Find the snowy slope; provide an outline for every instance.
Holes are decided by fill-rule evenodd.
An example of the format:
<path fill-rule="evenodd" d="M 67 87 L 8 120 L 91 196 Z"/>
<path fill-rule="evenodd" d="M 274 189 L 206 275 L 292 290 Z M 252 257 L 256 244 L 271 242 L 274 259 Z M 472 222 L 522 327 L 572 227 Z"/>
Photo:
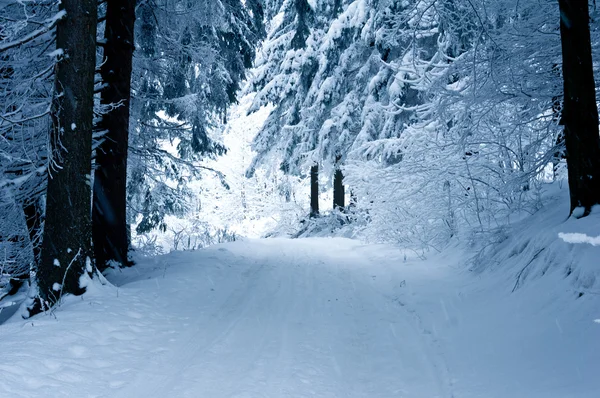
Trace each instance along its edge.
<path fill-rule="evenodd" d="M 600 295 L 587 294 L 577 299 L 567 288 L 562 273 L 554 272 L 531 280 L 512 294 L 514 271 L 468 272 L 459 250 L 425 261 L 405 257 L 406 253 L 388 246 L 375 246 L 344 239 L 315 238 L 294 240 L 275 239 L 234 242 L 194 252 L 179 252 L 143 261 L 136 267 L 108 276 L 116 286 L 95 284 L 83 298 L 70 298 L 53 314 L 38 316 L 26 322 L 16 317 L 0 327 L 0 397 L 305 397 L 502 398 L 597 397 L 600 389 L 600 315 Z"/>

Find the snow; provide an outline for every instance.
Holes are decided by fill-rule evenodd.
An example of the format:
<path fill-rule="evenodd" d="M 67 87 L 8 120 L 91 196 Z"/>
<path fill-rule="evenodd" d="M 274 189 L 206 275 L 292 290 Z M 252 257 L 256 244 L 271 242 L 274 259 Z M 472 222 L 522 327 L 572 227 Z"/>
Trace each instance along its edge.
<path fill-rule="evenodd" d="M 595 237 L 589 236 L 585 234 L 579 233 L 559 233 L 558 236 L 564 241 L 568 243 L 585 243 L 589 244 L 593 246 L 600 246 L 600 236 Z"/>
<path fill-rule="evenodd" d="M 243 240 L 192 252 L 176 252 L 155 258 L 139 258 L 137 267 L 111 271 L 103 285 L 92 280 L 84 297 L 65 297 L 60 308 L 25 321 L 15 316 L 0 327 L 0 396 L 15 397 L 265 397 L 392 397 L 535 398 L 596 397 L 599 390 L 600 348 L 600 297 L 591 293 L 575 299 L 560 272 L 550 272 L 511 293 L 514 274 L 511 266 L 480 274 L 465 270 L 465 252 L 455 247 L 424 261 L 396 247 L 364 244 L 357 241 L 338 238 Z"/>
<path fill-rule="evenodd" d="M 576 218 L 580 218 L 584 215 L 585 211 L 585 208 L 583 207 L 578 207 L 574 209 L 572 213 L 572 217 Z"/>
<path fill-rule="evenodd" d="M 64 56 L 64 49 L 56 49 L 47 54 L 51 58 L 58 58 Z"/>

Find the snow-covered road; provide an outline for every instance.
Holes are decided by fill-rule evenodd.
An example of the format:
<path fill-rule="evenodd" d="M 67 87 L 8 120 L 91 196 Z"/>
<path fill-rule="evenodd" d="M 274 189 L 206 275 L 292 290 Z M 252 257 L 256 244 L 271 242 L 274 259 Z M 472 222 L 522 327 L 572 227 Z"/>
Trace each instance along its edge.
<path fill-rule="evenodd" d="M 557 343 L 541 324 L 543 344 L 531 329 L 540 319 L 530 319 L 526 310 L 518 316 L 522 331 L 515 331 L 513 320 L 505 319 L 505 330 L 468 298 L 470 290 L 463 274 L 444 265 L 436 266 L 403 259 L 401 252 L 387 247 L 365 246 L 349 239 L 270 240 L 238 242 L 196 252 L 176 253 L 146 261 L 133 268 L 109 277 L 118 286 L 93 286 L 84 298 L 71 298 L 52 316 L 41 316 L 29 321 L 12 320 L 0 328 L 0 397 L 240 397 L 401 397 L 405 398 L 512 397 L 591 397 L 599 382 L 594 379 L 599 361 L 593 353 L 600 345 L 589 337 L 600 331 L 590 320 L 589 334 L 576 335 L 592 341 L 592 345 L 581 349 L 571 343 L 568 353 L 558 351 L 557 368 L 550 353 Z M 570 340 L 579 331 L 564 325 L 558 342 Z M 522 334 L 523 348 L 505 333 L 509 330 Z M 511 362 L 511 354 L 524 354 L 523 364 Z M 484 306 L 493 311 L 496 301 L 490 300 Z M 547 356 L 533 359 L 528 351 Z M 554 371 L 563 379 L 554 381 Z"/>
<path fill-rule="evenodd" d="M 178 294 L 180 306 L 171 309 L 171 319 L 161 326 L 173 332 L 173 337 L 162 343 L 163 350 L 138 369 L 132 381 L 115 396 L 130 397 L 143 390 L 157 397 L 177 396 L 182 397 L 389 397 L 395 396 L 448 397 L 448 387 L 440 358 L 432 351 L 427 338 L 400 304 L 378 292 L 373 285 L 378 276 L 367 260 L 342 249 L 338 257 L 330 249 L 325 257 L 314 243 L 301 245 L 297 241 L 275 246 L 266 241 L 260 245 L 254 243 L 252 256 L 245 250 L 239 256 L 232 257 L 217 276 L 199 273 L 197 278 L 209 280 L 197 288 L 190 286 L 189 274 L 182 275 L 178 285 L 171 286 L 169 296 Z"/>

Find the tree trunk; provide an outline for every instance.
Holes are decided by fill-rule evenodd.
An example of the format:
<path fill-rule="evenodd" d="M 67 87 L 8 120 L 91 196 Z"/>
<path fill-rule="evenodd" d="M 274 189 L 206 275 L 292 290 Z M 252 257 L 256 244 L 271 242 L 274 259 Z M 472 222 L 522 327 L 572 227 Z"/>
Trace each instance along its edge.
<path fill-rule="evenodd" d="M 560 16 L 560 27 L 562 47 L 564 90 L 564 102 L 562 120 L 564 127 L 564 138 L 565 142 L 571 205 L 570 209 L 571 215 L 576 208 L 582 208 L 583 212 L 580 216 L 587 216 L 591 211 L 592 206 L 600 203 L 600 140 L 598 128 L 598 112 L 595 97 L 595 85 L 592 66 L 591 43 L 590 38 L 588 0 L 559 0 Z"/>
<path fill-rule="evenodd" d="M 43 228 L 42 230 L 43 209 L 43 205 L 40 204 L 41 198 L 34 198 L 23 204 L 23 210 L 32 247 L 34 261 L 32 269 L 36 270 L 40 262 L 41 254 L 41 247 Z"/>
<path fill-rule="evenodd" d="M 310 172 L 311 182 L 311 208 L 310 217 L 317 217 L 319 214 L 319 189 L 318 180 L 319 166 L 315 163 L 311 168 Z"/>
<path fill-rule="evenodd" d="M 345 205 L 345 189 L 343 183 L 343 174 L 341 170 L 337 168 L 334 175 L 333 194 L 333 209 L 339 209 L 340 211 L 344 211 Z"/>
<path fill-rule="evenodd" d="M 48 181 L 45 224 L 40 265 L 37 274 L 40 297 L 45 305 L 51 306 L 57 303 L 62 295 L 70 293 L 78 295 L 86 290 L 80 286 L 80 278 L 86 270 L 91 271 L 91 192 L 90 183 L 94 80 L 96 48 L 97 0 L 61 0 L 60 9 L 66 11 L 66 18 L 58 24 L 56 32 L 57 48 L 65 52 L 56 69 L 56 84 L 52 107 L 51 154 L 49 164 L 50 177 Z"/>
<path fill-rule="evenodd" d="M 108 0 L 107 4 L 105 33 L 104 62 L 101 68 L 102 82 L 108 86 L 101 93 L 101 103 L 106 105 L 119 104 L 101 118 L 100 130 L 107 131 L 104 142 L 97 151 L 92 214 L 94 250 L 97 267 L 101 270 L 106 269 L 109 262 L 116 262 L 124 266 L 128 264 L 128 243 L 126 211 L 127 162 L 132 64 L 134 45 L 135 0 Z"/>

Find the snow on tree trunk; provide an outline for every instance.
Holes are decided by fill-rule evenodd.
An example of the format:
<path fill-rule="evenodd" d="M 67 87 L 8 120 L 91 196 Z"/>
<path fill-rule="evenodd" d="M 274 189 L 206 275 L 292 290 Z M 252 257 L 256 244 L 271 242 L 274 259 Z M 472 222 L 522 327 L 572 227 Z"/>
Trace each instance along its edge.
<path fill-rule="evenodd" d="M 564 133 L 571 203 L 570 209 L 572 214 L 576 208 L 582 208 L 583 213 L 578 216 L 587 216 L 590 212 L 593 205 L 600 204 L 600 140 L 598 126 L 598 111 L 595 98 L 595 85 L 594 81 L 589 23 L 588 1 L 579 0 L 559 0 L 560 14 L 560 27 L 562 47 L 564 87 L 564 103 L 562 119 L 565 128 Z"/>
<path fill-rule="evenodd" d="M 93 228 L 94 254 L 98 268 L 102 270 L 112 261 L 125 265 L 129 262 L 127 256 L 129 247 L 128 243 L 126 209 L 127 167 L 132 66 L 134 46 L 134 29 L 136 0 L 107 0 L 104 54 L 104 61 L 101 69 L 102 81 L 106 86 L 101 95 L 101 104 L 114 107 L 107 113 L 103 115 L 99 130 L 107 131 L 104 141 L 96 153 L 96 169 L 94 179 L 93 206 L 92 216 Z"/>
<path fill-rule="evenodd" d="M 52 110 L 50 177 L 48 183 L 45 227 L 42 246 L 41 261 L 37 275 L 40 296 L 46 305 L 55 305 L 63 294 L 80 294 L 85 291 L 80 284 L 80 278 L 86 270 L 91 271 L 89 260 L 91 256 L 91 190 L 90 183 L 94 79 L 96 47 L 97 5 L 96 0 L 63 0 L 60 7 L 68 16 L 58 24 L 56 36 L 57 48 L 64 52 L 64 57 L 56 68 L 56 84 Z"/>

